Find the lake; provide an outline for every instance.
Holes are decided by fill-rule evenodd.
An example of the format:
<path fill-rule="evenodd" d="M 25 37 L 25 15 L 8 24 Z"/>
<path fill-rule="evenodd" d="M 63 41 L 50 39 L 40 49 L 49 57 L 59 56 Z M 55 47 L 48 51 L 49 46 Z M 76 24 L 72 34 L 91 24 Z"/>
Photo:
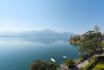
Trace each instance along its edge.
<path fill-rule="evenodd" d="M 50 58 L 54 58 L 58 63 L 62 63 L 64 60 L 65 59 L 61 56 L 66 56 L 71 58 L 72 59 L 78 58 L 78 49 L 77 51 L 76 47 L 71 46 L 68 42 L 63 40 L 59 40 L 48 43 L 36 41 L 32 41 L 24 40 L 20 38 L 16 37 L 0 37 L 0 70 L 29 70 L 29 67 L 31 63 L 35 60 L 40 60 L 38 59 L 45 60 L 49 60 Z"/>

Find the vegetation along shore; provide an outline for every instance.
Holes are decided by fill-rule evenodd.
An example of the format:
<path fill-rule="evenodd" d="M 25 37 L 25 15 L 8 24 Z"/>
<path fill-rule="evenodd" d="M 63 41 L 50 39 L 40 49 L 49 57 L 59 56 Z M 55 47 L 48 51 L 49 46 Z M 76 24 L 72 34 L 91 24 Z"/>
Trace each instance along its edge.
<path fill-rule="evenodd" d="M 102 32 L 100 31 L 100 27 L 96 25 L 93 30 L 88 31 L 85 33 L 81 35 L 74 35 L 70 37 L 69 42 L 71 45 L 75 45 L 79 51 L 80 55 L 80 58 L 77 60 L 71 60 L 70 58 L 66 57 L 64 63 L 60 64 L 56 64 L 58 63 L 53 59 L 49 61 L 36 60 L 36 61 L 31 64 L 30 69 L 31 70 L 104 70 L 104 36 Z"/>

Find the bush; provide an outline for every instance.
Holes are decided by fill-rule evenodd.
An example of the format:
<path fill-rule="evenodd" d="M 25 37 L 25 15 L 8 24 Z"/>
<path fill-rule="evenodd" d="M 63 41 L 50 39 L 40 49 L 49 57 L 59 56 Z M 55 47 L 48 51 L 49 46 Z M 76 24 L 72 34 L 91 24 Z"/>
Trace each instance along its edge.
<path fill-rule="evenodd" d="M 73 62 L 72 60 L 68 58 L 68 59 L 65 60 L 65 64 L 69 67 L 67 68 L 73 68 L 75 63 L 74 64 L 74 60 Z"/>
<path fill-rule="evenodd" d="M 57 70 L 57 64 L 53 62 L 52 63 L 51 61 L 47 63 L 48 67 L 49 70 Z"/>
<path fill-rule="evenodd" d="M 33 63 L 30 68 L 30 70 L 57 70 L 57 64 L 52 62 L 46 62 L 38 60 L 34 62 Z"/>
<path fill-rule="evenodd" d="M 47 66 L 46 62 L 38 60 L 39 61 L 35 61 L 31 66 L 30 70 L 47 70 Z"/>
<path fill-rule="evenodd" d="M 84 56 L 80 56 L 80 60 L 79 58 L 80 62 L 82 62 L 84 61 Z"/>

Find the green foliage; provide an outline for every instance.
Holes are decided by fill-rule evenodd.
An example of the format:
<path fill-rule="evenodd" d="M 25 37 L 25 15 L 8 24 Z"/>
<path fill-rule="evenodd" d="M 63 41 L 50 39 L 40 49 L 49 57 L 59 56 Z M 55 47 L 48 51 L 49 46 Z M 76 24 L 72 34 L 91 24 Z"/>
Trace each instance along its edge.
<path fill-rule="evenodd" d="M 37 60 L 39 61 L 35 61 L 31 66 L 30 70 L 47 70 L 47 63 L 43 61 Z"/>
<path fill-rule="evenodd" d="M 84 59 L 83 55 L 82 57 L 81 55 L 79 59 L 80 61 L 81 63 Z"/>
<path fill-rule="evenodd" d="M 100 70 L 100 69 L 104 70 L 104 62 L 99 62 L 95 67 L 95 69 L 99 69 Z"/>
<path fill-rule="evenodd" d="M 97 60 L 98 59 L 94 56 L 93 57 L 92 56 L 90 60 L 92 61 L 90 62 L 96 62 Z"/>
<path fill-rule="evenodd" d="M 68 67 L 69 68 L 73 68 L 74 64 L 75 64 L 74 61 L 70 60 L 72 59 L 67 58 L 65 61 L 65 63 Z"/>
<path fill-rule="evenodd" d="M 57 70 L 57 64 L 52 62 L 47 62 L 38 60 L 34 62 L 33 63 L 30 68 L 30 70 Z"/>
<path fill-rule="evenodd" d="M 93 31 L 89 31 L 85 33 L 85 34 L 71 37 L 70 39 L 70 43 L 74 45 L 78 46 L 78 48 L 82 55 L 83 54 L 90 55 L 95 51 L 100 50 L 98 49 L 103 49 L 100 47 L 101 39 L 100 41 L 101 35 L 100 31 L 99 33 L 94 33 Z"/>
<path fill-rule="evenodd" d="M 47 64 L 49 70 L 57 70 L 57 64 L 51 61 L 50 60 Z"/>
<path fill-rule="evenodd" d="M 104 41 L 102 42 L 100 43 L 102 44 L 100 44 L 103 49 L 104 47 Z"/>

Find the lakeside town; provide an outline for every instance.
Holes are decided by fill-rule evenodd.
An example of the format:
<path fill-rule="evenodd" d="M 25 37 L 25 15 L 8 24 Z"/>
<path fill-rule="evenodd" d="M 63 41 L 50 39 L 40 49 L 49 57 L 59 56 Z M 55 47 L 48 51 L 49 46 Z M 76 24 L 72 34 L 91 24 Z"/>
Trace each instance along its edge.
<path fill-rule="evenodd" d="M 0 0 L 0 70 L 104 70 L 104 0 Z"/>
<path fill-rule="evenodd" d="M 60 64 L 57 64 L 55 60 L 51 58 L 49 62 L 46 62 L 41 60 L 37 60 L 31 65 L 30 70 L 104 70 L 104 36 L 102 32 L 100 31 L 100 27 L 96 25 L 92 30 L 88 31 L 85 33 L 81 35 L 74 35 L 70 37 L 69 42 L 70 43 L 72 44 L 70 45 L 75 45 L 78 49 L 80 53 L 80 56 L 78 60 L 71 60 L 69 56 L 69 59 L 68 57 L 64 57 L 66 58 L 64 63 Z"/>

